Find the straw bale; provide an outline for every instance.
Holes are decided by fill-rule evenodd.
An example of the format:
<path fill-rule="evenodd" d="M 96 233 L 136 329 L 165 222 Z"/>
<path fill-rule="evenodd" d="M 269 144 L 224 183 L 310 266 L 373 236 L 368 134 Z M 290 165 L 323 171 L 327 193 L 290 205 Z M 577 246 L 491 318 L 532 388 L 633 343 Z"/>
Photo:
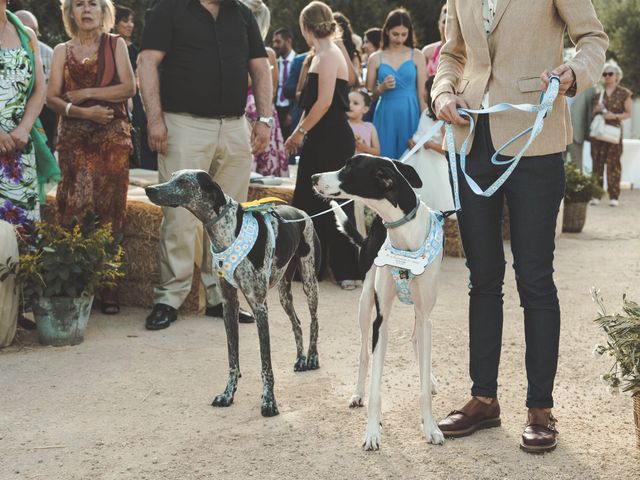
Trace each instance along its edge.
<path fill-rule="evenodd" d="M 124 252 L 123 261 L 125 276 L 119 284 L 119 301 L 124 305 L 151 308 L 153 304 L 153 288 L 160 283 L 159 258 L 159 233 L 162 214 L 160 207 L 143 201 L 129 200 L 127 204 L 126 214 L 123 231 L 123 248 Z M 180 311 L 193 313 L 202 311 L 204 307 L 204 293 L 200 286 L 200 269 L 194 265 L 194 275 L 191 290 Z M 47 204 L 41 206 L 41 216 L 43 220 L 53 222 L 56 218 L 56 204 L 54 195 L 47 195 Z"/>
<path fill-rule="evenodd" d="M 507 202 L 505 197 L 503 208 L 503 212 L 502 235 L 503 239 L 508 241 L 511 239 L 510 234 L 510 223 L 509 210 Z"/>
<path fill-rule="evenodd" d="M 159 274 L 155 274 L 146 278 L 145 277 L 134 279 L 128 275 L 120 282 L 118 292 L 119 301 L 124 305 L 148 308 L 152 308 L 154 303 L 153 289 L 159 280 Z M 194 266 L 194 273 L 191 290 L 185 301 L 180 309 L 181 312 L 190 313 L 201 313 L 204 309 L 205 297 L 200 282 L 200 270 Z"/>
<path fill-rule="evenodd" d="M 458 223 L 457 219 L 447 218 L 446 217 L 444 226 L 445 242 L 445 254 L 454 257 L 463 257 L 465 256 L 459 232 Z"/>
<path fill-rule="evenodd" d="M 159 237 L 160 225 L 162 221 L 162 210 L 159 206 L 141 201 L 129 200 L 127 204 L 123 232 L 124 236 L 158 241 Z"/>
<path fill-rule="evenodd" d="M 248 201 L 252 201 L 271 196 L 277 197 L 285 201 L 289 204 L 291 204 L 293 199 L 294 187 L 292 184 L 285 184 L 277 186 L 269 186 L 257 184 L 252 184 L 249 186 Z"/>

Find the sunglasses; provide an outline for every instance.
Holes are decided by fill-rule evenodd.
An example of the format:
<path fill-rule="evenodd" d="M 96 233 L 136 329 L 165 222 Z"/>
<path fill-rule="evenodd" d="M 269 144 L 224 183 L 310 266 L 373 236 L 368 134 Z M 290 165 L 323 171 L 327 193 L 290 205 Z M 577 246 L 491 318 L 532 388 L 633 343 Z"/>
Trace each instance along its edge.
<path fill-rule="evenodd" d="M 612 76 L 615 75 L 615 72 L 603 72 L 602 75 L 604 77 Z"/>

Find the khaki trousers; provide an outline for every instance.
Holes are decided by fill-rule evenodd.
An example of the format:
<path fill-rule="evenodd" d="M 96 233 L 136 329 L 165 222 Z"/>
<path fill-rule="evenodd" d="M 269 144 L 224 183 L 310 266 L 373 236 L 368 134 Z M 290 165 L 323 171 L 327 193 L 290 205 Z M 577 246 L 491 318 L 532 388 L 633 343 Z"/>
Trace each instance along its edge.
<path fill-rule="evenodd" d="M 168 148 L 166 154 L 158 155 L 159 177 L 161 182 L 167 181 L 173 172 L 183 169 L 199 169 L 207 171 L 227 195 L 240 202 L 246 201 L 251 168 L 250 132 L 248 123 L 245 117 L 230 119 L 210 119 L 183 114 L 165 113 L 164 117 L 168 132 Z M 217 279 L 212 270 L 209 238 L 204 234 L 201 243 L 198 238 L 203 224 L 184 208 L 174 208 L 164 207 L 160 234 L 160 264 L 161 284 L 154 289 L 154 301 L 178 308 L 182 305 L 191 288 L 194 265 L 202 259 L 201 275 L 208 305 L 215 305 L 221 302 Z"/>

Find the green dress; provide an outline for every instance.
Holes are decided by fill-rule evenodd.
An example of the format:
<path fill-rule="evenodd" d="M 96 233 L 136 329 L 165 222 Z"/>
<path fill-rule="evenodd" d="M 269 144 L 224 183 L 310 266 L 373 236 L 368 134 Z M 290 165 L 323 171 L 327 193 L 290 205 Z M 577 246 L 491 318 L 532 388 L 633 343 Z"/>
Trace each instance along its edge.
<path fill-rule="evenodd" d="M 23 228 L 29 229 L 33 226 L 33 222 L 39 219 L 38 188 L 35 153 L 32 141 L 30 139 L 24 150 L 4 154 L 0 153 L 0 219 Z M 32 80 L 33 69 L 26 50 L 21 47 L 10 49 L 0 49 L 0 128 L 6 133 L 11 132 L 19 123 L 23 117 L 28 97 L 29 86 Z"/>

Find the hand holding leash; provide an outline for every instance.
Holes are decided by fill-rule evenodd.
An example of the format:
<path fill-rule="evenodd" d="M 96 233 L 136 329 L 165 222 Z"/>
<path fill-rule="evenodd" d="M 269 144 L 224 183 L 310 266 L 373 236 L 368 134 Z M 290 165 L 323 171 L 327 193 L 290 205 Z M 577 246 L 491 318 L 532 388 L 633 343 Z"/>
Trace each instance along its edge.
<path fill-rule="evenodd" d="M 451 93 L 443 93 L 437 97 L 434 103 L 437 117 L 440 120 L 457 125 L 464 126 L 468 125 L 469 121 L 460 115 L 458 111 L 459 108 L 465 109 L 469 108 L 466 102 L 463 98 Z"/>
<path fill-rule="evenodd" d="M 559 90 L 558 95 L 565 95 L 568 90 L 572 87 L 576 80 L 573 70 L 568 65 L 561 65 L 550 72 L 544 71 L 541 76 L 542 89 L 546 91 L 549 86 L 550 77 L 558 77 L 560 81 Z"/>

